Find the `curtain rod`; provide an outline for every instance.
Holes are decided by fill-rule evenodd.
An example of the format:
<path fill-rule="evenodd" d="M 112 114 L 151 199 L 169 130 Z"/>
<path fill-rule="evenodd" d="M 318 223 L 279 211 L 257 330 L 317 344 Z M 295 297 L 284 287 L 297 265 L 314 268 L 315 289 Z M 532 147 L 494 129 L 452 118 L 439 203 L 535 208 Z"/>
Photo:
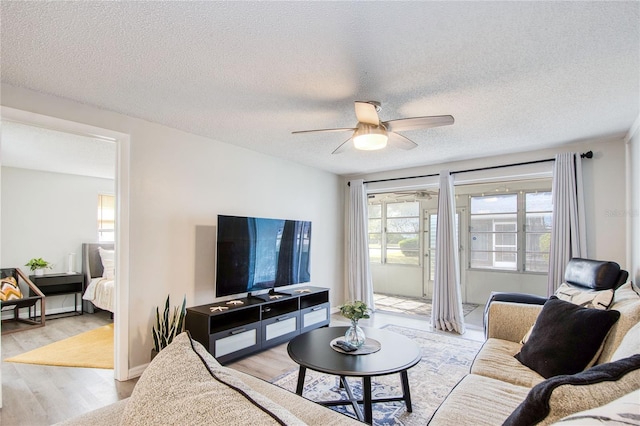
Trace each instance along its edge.
<path fill-rule="evenodd" d="M 495 169 L 541 163 L 555 161 L 555 158 L 549 158 L 551 159 L 536 160 L 524 162 L 492 166 L 454 171 L 449 173 L 453 174 L 472 172 Z M 363 183 L 375 183 L 410 179 L 432 177 L 439 176 L 439 173 L 432 173 L 432 174 L 412 176 L 394 178 L 382 179 L 366 181 Z M 593 151 L 588 151 L 588 152 L 580 154 L 580 158 L 593 158 Z M 351 182 L 348 182 L 349 187 Z"/>

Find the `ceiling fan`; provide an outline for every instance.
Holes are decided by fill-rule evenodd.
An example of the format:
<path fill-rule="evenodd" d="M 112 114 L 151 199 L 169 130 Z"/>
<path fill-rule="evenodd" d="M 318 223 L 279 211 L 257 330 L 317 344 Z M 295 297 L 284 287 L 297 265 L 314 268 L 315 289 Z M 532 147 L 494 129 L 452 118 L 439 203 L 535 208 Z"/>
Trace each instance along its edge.
<path fill-rule="evenodd" d="M 353 139 L 354 147 L 361 150 L 375 150 L 385 148 L 388 140 L 397 147 L 408 150 L 417 147 L 416 143 L 397 132 L 449 125 L 454 124 L 454 118 L 450 115 L 415 117 L 392 120 L 381 122 L 377 112 L 382 108 L 380 102 L 374 101 L 355 101 L 355 111 L 358 122 L 356 127 L 350 128 L 319 129 L 313 130 L 295 131 L 291 134 L 296 134 L 320 132 L 335 132 L 350 131 L 354 133 L 331 153 L 336 154 L 343 152 L 348 147 L 347 142 Z"/>
<path fill-rule="evenodd" d="M 438 191 L 417 190 L 419 191 L 414 191 L 392 192 L 398 198 L 408 198 L 418 200 L 431 200 L 434 195 L 438 195 Z"/>

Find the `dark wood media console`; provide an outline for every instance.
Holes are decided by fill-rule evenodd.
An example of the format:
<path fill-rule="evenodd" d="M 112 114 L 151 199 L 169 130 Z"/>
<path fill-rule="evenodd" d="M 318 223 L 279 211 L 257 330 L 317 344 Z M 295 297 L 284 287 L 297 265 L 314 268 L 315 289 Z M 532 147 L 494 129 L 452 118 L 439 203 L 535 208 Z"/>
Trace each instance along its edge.
<path fill-rule="evenodd" d="M 329 325 L 330 317 L 329 289 L 309 286 L 276 292 L 277 298 L 270 299 L 267 294 L 187 308 L 185 327 L 194 339 L 203 344 L 219 362 L 226 363 L 258 351 L 264 350 L 285 342 L 302 333 L 321 327 Z"/>

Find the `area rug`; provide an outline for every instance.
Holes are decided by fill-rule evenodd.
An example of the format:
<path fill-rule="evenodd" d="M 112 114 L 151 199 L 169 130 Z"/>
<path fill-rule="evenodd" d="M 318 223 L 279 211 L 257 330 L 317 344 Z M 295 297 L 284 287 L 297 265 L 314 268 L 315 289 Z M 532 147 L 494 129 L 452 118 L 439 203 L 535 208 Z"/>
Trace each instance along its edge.
<path fill-rule="evenodd" d="M 377 403 L 373 405 L 373 424 L 378 425 L 423 425 L 427 423 L 435 410 L 461 378 L 467 374 L 475 356 L 483 343 L 444 333 L 415 329 L 394 325 L 386 325 L 383 329 L 405 335 L 421 347 L 422 357 L 420 362 L 408 371 L 413 410 L 412 414 L 406 411 L 404 402 Z M 347 397 L 339 387 L 337 377 L 307 370 L 303 396 L 313 401 L 343 399 Z M 399 374 L 375 377 L 372 381 L 372 398 L 381 398 L 387 396 L 400 396 L 402 393 Z M 295 369 L 275 379 L 271 382 L 294 393 L 299 370 Z M 349 378 L 349 384 L 360 399 L 362 393 L 361 379 Z M 356 417 L 351 406 L 330 407 L 338 412 Z"/>
<path fill-rule="evenodd" d="M 36 349 L 4 360 L 8 362 L 56 366 L 113 369 L 114 367 L 113 324 L 109 324 L 80 334 Z"/>

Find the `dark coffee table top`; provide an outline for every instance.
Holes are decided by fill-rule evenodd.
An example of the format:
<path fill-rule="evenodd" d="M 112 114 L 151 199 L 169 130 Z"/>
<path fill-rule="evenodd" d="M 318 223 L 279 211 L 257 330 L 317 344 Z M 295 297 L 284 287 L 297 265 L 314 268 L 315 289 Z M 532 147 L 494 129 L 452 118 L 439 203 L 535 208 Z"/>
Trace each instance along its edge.
<path fill-rule="evenodd" d="M 378 376 L 401 372 L 417 364 L 421 358 L 420 347 L 414 342 L 400 334 L 374 328 L 362 327 L 367 338 L 375 339 L 381 343 L 381 349 L 375 353 L 363 355 L 351 355 L 338 352 L 331 348 L 329 344 L 333 339 L 344 335 L 348 327 L 328 327 L 313 330 L 295 337 L 288 344 L 288 352 L 290 357 L 301 366 L 324 373 L 345 376 Z"/>

